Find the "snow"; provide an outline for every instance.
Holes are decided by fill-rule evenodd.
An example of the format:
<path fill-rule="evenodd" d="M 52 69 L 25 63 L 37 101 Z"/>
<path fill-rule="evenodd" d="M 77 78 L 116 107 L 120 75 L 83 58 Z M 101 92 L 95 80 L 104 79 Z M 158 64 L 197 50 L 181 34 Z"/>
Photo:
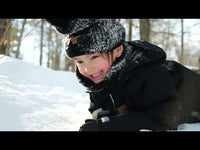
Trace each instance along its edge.
<path fill-rule="evenodd" d="M 0 55 L 0 131 L 78 131 L 79 127 L 83 124 L 85 119 L 91 117 L 88 111 L 89 103 L 89 97 L 84 88 L 78 82 L 74 74 L 69 72 L 59 71 L 55 71 L 31 64 L 20 60 L 5 56 Z"/>
<path fill-rule="evenodd" d="M 1 55 L 0 56 L 0 131 L 78 131 L 80 126 L 83 124 L 85 119 L 92 118 L 88 111 L 89 105 L 89 95 L 85 92 L 86 90 L 78 81 L 74 73 L 62 71 L 55 71 L 39 66 L 17 59 Z M 185 124 L 179 125 L 178 131 L 200 131 L 200 123 L 195 123 L 191 124 Z M 146 131 L 145 129 L 141 131 Z"/>

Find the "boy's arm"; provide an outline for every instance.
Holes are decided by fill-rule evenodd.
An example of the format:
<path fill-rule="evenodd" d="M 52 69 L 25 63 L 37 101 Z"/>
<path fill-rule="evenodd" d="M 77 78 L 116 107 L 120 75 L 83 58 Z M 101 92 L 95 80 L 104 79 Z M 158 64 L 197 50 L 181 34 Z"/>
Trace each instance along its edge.
<path fill-rule="evenodd" d="M 176 129 L 177 125 L 177 122 L 174 117 L 178 116 L 177 112 L 179 107 L 178 101 L 176 99 L 176 92 L 175 85 L 171 82 L 167 72 L 156 72 L 149 77 L 144 84 L 143 93 L 141 97 L 138 102 L 134 102 L 138 109 L 137 111 L 121 115 L 111 116 L 107 122 L 102 122 L 101 118 L 96 120 L 92 122 L 89 122 L 82 126 L 80 130 L 85 131 L 89 130 L 90 132 L 90 127 L 95 127 L 95 130 L 100 131 L 138 131 L 142 129 L 155 130 L 159 128 L 163 128 Z M 131 90 L 130 93 L 134 93 Z"/>
<path fill-rule="evenodd" d="M 142 129 L 155 130 L 155 127 L 157 127 L 156 123 L 151 120 L 145 113 L 141 113 L 137 112 L 136 113 L 122 114 L 110 117 L 103 117 L 95 120 L 91 120 L 87 122 L 82 126 L 80 127 L 80 131 L 138 131 Z"/>

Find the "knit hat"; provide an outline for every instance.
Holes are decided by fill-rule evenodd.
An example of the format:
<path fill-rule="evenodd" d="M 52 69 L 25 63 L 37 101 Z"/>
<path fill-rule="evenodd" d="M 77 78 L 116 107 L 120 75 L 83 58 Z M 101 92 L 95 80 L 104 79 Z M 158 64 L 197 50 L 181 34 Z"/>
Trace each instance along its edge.
<path fill-rule="evenodd" d="M 125 30 L 123 26 L 120 23 L 118 19 L 47 19 L 47 21 L 51 23 L 57 30 L 59 32 L 67 35 L 66 38 L 66 53 L 69 58 L 72 58 L 76 56 L 84 55 L 88 54 L 105 52 L 109 50 L 112 50 L 124 43 L 125 39 Z"/>

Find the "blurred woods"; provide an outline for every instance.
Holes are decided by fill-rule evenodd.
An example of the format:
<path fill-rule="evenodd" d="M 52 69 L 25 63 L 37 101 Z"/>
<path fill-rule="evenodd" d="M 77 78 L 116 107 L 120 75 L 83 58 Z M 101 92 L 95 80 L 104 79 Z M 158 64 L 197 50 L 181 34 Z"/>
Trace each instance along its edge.
<path fill-rule="evenodd" d="M 0 54 L 4 54 L 13 57 L 21 59 L 24 59 L 24 57 L 20 50 L 21 50 L 21 45 L 22 43 L 27 37 L 34 36 L 34 41 L 32 41 L 36 47 L 32 48 L 30 44 L 30 49 L 26 49 L 27 54 L 28 53 L 32 53 L 31 50 L 34 49 L 34 51 L 38 51 L 39 52 L 38 56 L 31 56 L 33 57 L 37 57 L 39 62 L 39 66 L 44 66 L 48 68 L 51 68 L 55 70 L 61 70 L 74 71 L 75 69 L 74 63 L 64 56 L 64 35 L 57 33 L 53 27 L 43 19 L 0 19 Z M 64 64 L 60 64 L 63 63 L 64 61 Z"/>
<path fill-rule="evenodd" d="M 33 36 L 34 38 L 33 42 L 36 47 L 26 49 L 26 53 L 31 53 L 33 48 L 35 52 L 33 57 L 38 58 L 38 64 L 42 66 L 56 70 L 75 71 L 75 66 L 74 62 L 66 57 L 64 53 L 65 49 L 65 45 L 64 41 L 65 35 L 58 34 L 53 27 L 43 19 L 0 19 L 0 54 L 2 54 L 24 60 L 25 55 L 22 53 L 21 48 L 24 40 L 29 37 Z M 194 42 L 190 37 L 195 33 L 191 33 L 191 29 L 195 27 L 200 27 L 200 19 L 195 19 L 191 24 L 186 26 L 184 22 L 188 19 L 121 19 L 121 23 L 123 24 L 126 29 L 127 34 L 126 41 L 139 40 L 145 40 L 149 42 L 159 46 L 163 48 L 167 54 L 167 59 L 175 60 L 186 66 L 200 67 L 200 40 Z"/>

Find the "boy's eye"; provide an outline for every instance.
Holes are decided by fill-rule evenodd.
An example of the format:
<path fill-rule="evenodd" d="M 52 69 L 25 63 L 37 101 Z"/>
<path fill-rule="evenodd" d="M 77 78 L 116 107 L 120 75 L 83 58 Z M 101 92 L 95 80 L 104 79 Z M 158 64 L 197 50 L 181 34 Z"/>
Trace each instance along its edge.
<path fill-rule="evenodd" d="M 94 55 L 96 56 L 92 56 L 91 59 L 95 59 L 99 57 L 98 55 Z"/>
<path fill-rule="evenodd" d="M 78 61 L 75 63 L 80 64 L 84 63 L 82 62 L 84 61 Z"/>

